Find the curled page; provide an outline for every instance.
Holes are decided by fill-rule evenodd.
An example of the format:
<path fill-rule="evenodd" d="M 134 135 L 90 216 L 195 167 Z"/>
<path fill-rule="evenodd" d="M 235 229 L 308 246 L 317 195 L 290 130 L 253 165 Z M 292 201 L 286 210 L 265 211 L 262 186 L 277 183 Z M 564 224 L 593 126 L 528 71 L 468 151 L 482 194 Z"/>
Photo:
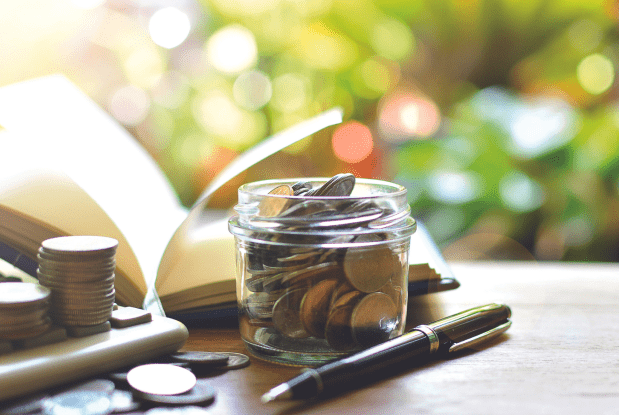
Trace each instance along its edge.
<path fill-rule="evenodd" d="M 187 217 L 172 237 L 166 248 L 160 263 L 155 284 L 150 286 L 143 305 L 145 309 L 163 315 L 164 311 L 158 293 L 158 289 L 163 286 L 178 285 L 174 282 L 175 278 L 182 279 L 185 285 L 192 285 L 199 286 L 204 282 L 200 275 L 179 275 L 180 264 L 184 261 L 193 261 L 197 256 L 192 250 L 200 249 L 209 250 L 209 244 L 199 240 L 202 234 L 199 229 L 204 227 L 208 215 L 206 211 L 210 197 L 222 186 L 242 172 L 264 159 L 288 146 L 325 128 L 342 122 L 343 116 L 343 110 L 339 108 L 334 108 L 295 125 L 268 138 L 236 158 L 221 171 L 198 198 Z M 225 252 L 224 257 L 218 255 L 219 261 L 231 261 L 234 267 L 234 252 Z M 213 240 L 212 248 L 221 250 L 222 240 Z M 216 275 L 208 278 L 217 281 L 230 277 L 230 275 Z M 232 240 L 232 236 L 226 232 L 226 238 Z M 183 264 L 182 268 L 187 269 L 187 264 Z M 204 252 L 204 257 L 209 256 Z"/>

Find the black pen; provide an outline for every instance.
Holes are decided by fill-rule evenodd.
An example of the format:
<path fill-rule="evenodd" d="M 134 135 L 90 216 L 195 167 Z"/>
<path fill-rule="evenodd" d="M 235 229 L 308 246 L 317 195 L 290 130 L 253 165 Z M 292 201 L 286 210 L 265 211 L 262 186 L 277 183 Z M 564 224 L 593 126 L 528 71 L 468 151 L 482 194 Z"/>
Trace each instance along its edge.
<path fill-rule="evenodd" d="M 278 385 L 262 396 L 262 403 L 278 400 L 299 399 L 308 399 L 319 395 L 324 391 L 337 391 L 350 382 L 371 378 L 377 371 L 399 363 L 412 361 L 423 362 L 433 355 L 440 356 L 482 343 L 503 333 L 511 326 L 511 310 L 507 305 L 489 304 L 470 309 L 426 325 L 421 325 L 402 335 L 354 354 L 316 368 L 304 369 L 300 375 L 283 384 Z"/>

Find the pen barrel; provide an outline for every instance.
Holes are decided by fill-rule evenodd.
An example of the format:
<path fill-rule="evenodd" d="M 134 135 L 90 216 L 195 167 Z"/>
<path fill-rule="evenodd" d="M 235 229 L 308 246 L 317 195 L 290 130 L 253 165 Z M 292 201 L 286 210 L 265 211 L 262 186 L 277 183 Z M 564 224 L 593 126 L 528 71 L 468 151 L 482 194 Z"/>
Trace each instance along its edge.
<path fill-rule="evenodd" d="M 462 341 L 487 331 L 491 328 L 495 327 L 506 322 L 512 314 L 508 306 L 497 304 L 491 304 L 483 307 L 478 307 L 435 322 L 428 326 L 437 334 L 440 343 L 439 352 L 446 352 L 452 344 Z"/>
<path fill-rule="evenodd" d="M 375 380 L 382 375 L 390 375 L 394 373 L 394 367 L 403 368 L 415 363 L 419 363 L 428 359 L 430 348 L 430 342 L 424 333 L 413 331 L 362 351 L 353 355 L 325 365 L 315 369 L 320 376 L 324 391 L 339 391 L 348 387 L 356 387 L 360 383 L 370 380 Z"/>

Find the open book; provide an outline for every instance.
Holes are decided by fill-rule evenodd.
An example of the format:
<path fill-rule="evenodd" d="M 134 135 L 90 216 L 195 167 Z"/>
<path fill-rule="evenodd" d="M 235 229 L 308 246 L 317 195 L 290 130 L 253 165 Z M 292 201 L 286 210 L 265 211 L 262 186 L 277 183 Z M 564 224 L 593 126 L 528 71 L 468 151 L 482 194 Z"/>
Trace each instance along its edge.
<path fill-rule="evenodd" d="M 326 127 L 341 122 L 341 110 L 328 111 L 274 136 L 242 155 L 217 176 L 190 210 L 182 206 L 164 174 L 150 156 L 128 132 L 63 76 L 55 75 L 0 88 L 0 146 L 4 160 L 0 164 L 0 258 L 36 276 L 36 253 L 43 240 L 62 235 L 101 235 L 116 238 L 119 242 L 116 258 L 116 295 L 118 303 L 166 313 L 173 316 L 236 309 L 236 263 L 233 237 L 227 230 L 228 213 L 205 209 L 209 198 L 216 189 L 248 167 L 278 150 Z M 438 251 L 428 250 L 427 242 L 421 241 L 413 252 L 424 258 L 411 259 L 412 263 L 435 261 L 445 277 L 449 271 Z"/>

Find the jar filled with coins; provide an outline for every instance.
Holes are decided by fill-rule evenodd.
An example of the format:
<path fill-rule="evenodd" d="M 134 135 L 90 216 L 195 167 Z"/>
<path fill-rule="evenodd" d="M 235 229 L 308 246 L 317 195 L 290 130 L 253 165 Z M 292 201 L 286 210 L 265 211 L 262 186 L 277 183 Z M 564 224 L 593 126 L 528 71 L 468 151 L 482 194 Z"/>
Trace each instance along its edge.
<path fill-rule="evenodd" d="M 406 189 L 399 185 L 379 180 L 357 179 L 351 174 L 339 174 L 329 179 L 321 178 L 270 180 L 245 184 L 239 188 L 236 215 L 229 219 L 229 229 L 235 237 L 237 264 L 237 293 L 241 336 L 250 352 L 259 357 L 276 362 L 298 365 L 318 365 L 387 340 L 402 334 L 405 326 L 407 303 L 408 257 L 410 238 L 416 228 L 406 197 Z"/>

